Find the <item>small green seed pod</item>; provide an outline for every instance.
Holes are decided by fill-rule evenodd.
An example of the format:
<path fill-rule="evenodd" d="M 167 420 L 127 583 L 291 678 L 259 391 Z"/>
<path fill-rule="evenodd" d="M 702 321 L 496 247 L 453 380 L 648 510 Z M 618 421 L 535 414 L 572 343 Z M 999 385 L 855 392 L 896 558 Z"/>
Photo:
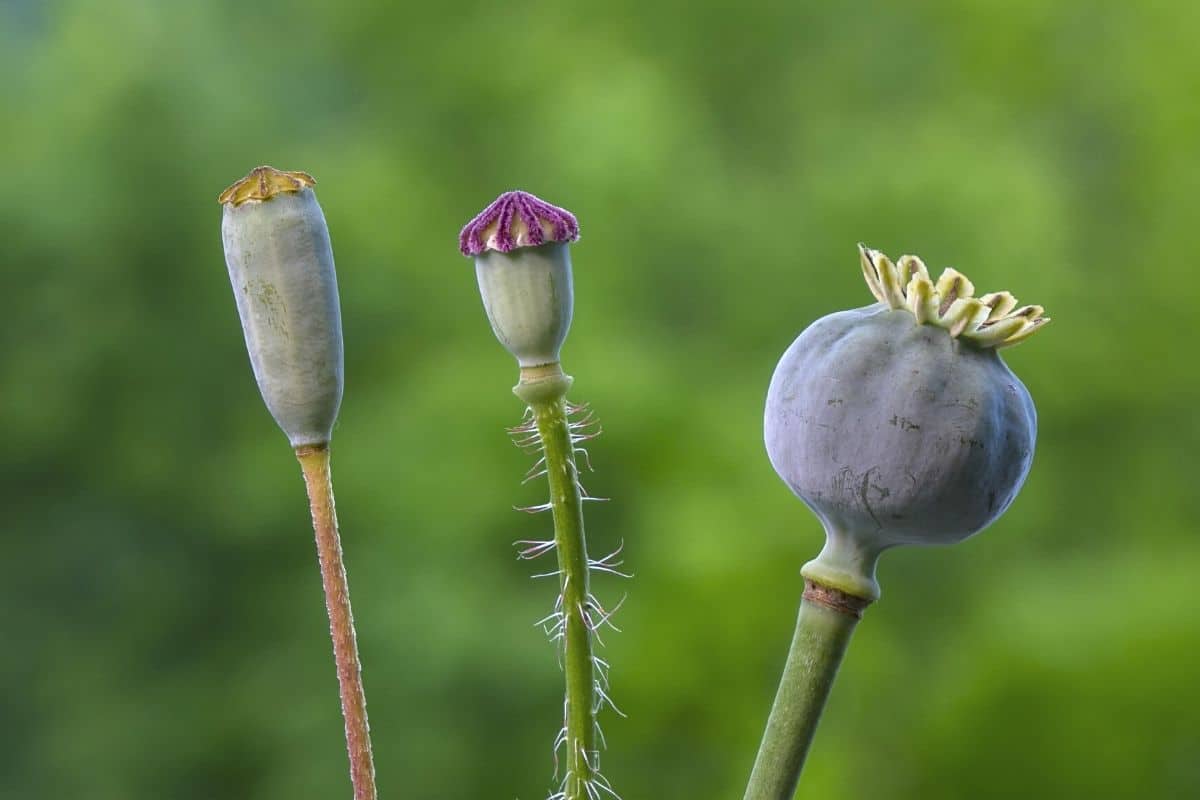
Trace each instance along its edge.
<path fill-rule="evenodd" d="M 226 261 L 254 374 L 265 404 L 294 447 L 329 443 L 343 393 L 343 348 L 338 293 L 331 244 L 324 216 L 311 187 L 316 183 L 304 172 L 283 172 L 266 166 L 258 168 L 223 192 L 218 199 L 223 206 L 222 232 Z"/>
<path fill-rule="evenodd" d="M 561 347 L 568 333 L 573 313 L 572 274 L 568 243 L 578 238 L 578 225 L 573 215 L 526 192 L 512 191 L 503 194 L 464 227 L 460 236 L 460 251 L 475 258 L 477 280 L 487 316 L 497 338 L 517 360 L 520 367 L 529 368 L 559 363 Z"/>
<path fill-rule="evenodd" d="M 816 582 L 871 601 L 879 595 L 874 566 L 881 551 L 900 544 L 949 544 L 975 534 L 999 517 L 1014 499 L 1030 469 L 1036 436 L 1036 411 L 1027 389 L 998 356 L 997 348 L 1025 339 L 1047 321 L 1038 305 L 1019 308 L 1007 291 L 973 298 L 974 288 L 962 274 L 947 269 L 935 285 L 921 260 L 907 255 L 894 264 L 880 253 L 862 248 L 863 269 L 879 304 L 824 316 L 803 332 L 781 358 L 768 389 L 763 433 L 771 463 L 786 483 L 820 518 L 828 534 L 825 549 L 802 573 Z"/>

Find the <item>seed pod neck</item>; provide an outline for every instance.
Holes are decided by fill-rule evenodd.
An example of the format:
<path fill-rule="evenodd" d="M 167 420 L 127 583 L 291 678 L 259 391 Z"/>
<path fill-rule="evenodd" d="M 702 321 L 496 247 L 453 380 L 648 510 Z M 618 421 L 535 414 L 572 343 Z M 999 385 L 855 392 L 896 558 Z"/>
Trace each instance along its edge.
<path fill-rule="evenodd" d="M 533 367 L 523 367 L 520 371 L 520 381 L 512 390 L 522 401 L 531 406 L 553 402 L 564 397 L 572 384 L 574 379 L 562 371 L 561 364 L 557 362 Z"/>
<path fill-rule="evenodd" d="M 879 555 L 884 548 L 869 541 L 865 542 L 851 535 L 832 529 L 827 532 L 826 543 L 818 557 L 804 565 L 800 573 L 806 579 L 827 588 L 860 598 L 868 604 L 880 598 L 880 588 L 876 578 L 876 567 Z"/>

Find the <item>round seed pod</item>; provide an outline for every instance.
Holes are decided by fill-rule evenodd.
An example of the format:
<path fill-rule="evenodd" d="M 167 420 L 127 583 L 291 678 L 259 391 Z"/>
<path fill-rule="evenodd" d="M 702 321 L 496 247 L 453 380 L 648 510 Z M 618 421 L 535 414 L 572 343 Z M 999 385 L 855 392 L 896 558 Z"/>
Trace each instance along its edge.
<path fill-rule="evenodd" d="M 935 285 L 920 260 L 906 255 L 895 264 L 878 252 L 861 248 L 865 276 L 879 304 L 827 315 L 802 332 L 781 358 L 768 389 L 763 434 L 771 463 L 783 480 L 820 517 L 828 537 L 821 555 L 803 568 L 804 577 L 854 595 L 874 600 L 880 592 L 873 573 L 880 552 L 900 544 L 949 544 L 973 535 L 998 518 L 1015 498 L 1030 468 L 1036 437 L 1036 413 L 1029 392 L 1001 359 L 996 349 L 1025 339 L 1048 320 L 1036 305 L 1017 309 L 1015 298 L 1004 292 L 973 298 L 974 288 L 962 274 L 948 269 Z"/>
<path fill-rule="evenodd" d="M 314 180 L 303 172 L 285 172 L 261 166 L 219 195 L 223 208 L 222 233 L 227 266 L 255 378 L 268 409 L 294 447 L 329 443 L 343 393 L 343 348 L 339 301 L 331 244 L 324 216 L 313 191 Z"/>
<path fill-rule="evenodd" d="M 520 367 L 531 368 L 559 363 L 561 347 L 569 330 L 573 312 L 573 282 L 568 244 L 578 239 L 579 227 L 575 217 L 569 212 L 522 191 L 510 191 L 501 195 L 463 228 L 460 237 L 460 250 L 464 255 L 474 257 L 479 288 L 487 316 L 497 339 L 517 360 Z"/>

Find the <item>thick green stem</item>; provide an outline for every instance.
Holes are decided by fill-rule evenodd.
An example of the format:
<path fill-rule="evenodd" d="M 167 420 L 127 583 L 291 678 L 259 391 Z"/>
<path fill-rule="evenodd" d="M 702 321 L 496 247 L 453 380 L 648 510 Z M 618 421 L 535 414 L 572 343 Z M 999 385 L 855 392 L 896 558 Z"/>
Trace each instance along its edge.
<path fill-rule="evenodd" d="M 585 538 L 581 494 L 564 396 L 571 380 L 558 370 L 556 376 L 526 375 L 532 370 L 523 370 L 521 383 L 514 390 L 531 408 L 544 451 L 559 568 L 564 647 L 566 780 L 563 786 L 563 800 L 588 800 L 587 784 L 594 779 L 597 760 L 596 697 L 591 625 L 585 613 L 589 602 L 589 565 Z"/>
<path fill-rule="evenodd" d="M 745 795 L 745 800 L 791 800 L 796 790 L 801 771 L 838 669 L 862 611 L 870 601 L 807 580 L 795 632 L 781 680 Z"/>

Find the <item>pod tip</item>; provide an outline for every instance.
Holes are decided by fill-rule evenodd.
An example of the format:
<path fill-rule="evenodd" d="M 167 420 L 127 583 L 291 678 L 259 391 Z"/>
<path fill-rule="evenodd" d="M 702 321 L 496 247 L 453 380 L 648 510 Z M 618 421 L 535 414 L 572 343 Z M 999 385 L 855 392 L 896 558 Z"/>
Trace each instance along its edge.
<path fill-rule="evenodd" d="M 1018 306 L 1017 299 L 1005 290 L 975 297 L 975 286 L 965 275 L 948 267 L 935 282 L 922 260 L 907 254 L 894 262 L 881 252 L 860 243 L 858 249 L 865 280 L 876 299 L 894 309 L 911 311 L 918 323 L 943 327 L 954 337 L 968 341 L 980 348 L 1001 348 L 1011 346 L 1027 339 L 1050 321 L 1041 305 Z"/>
<path fill-rule="evenodd" d="M 308 173 L 300 171 L 283 171 L 264 165 L 251 170 L 247 175 L 224 190 L 218 197 L 218 202 L 223 205 L 229 204 L 235 207 L 249 201 L 265 201 L 278 194 L 299 192 L 315 185 L 315 180 Z"/>
<path fill-rule="evenodd" d="M 505 253 L 521 247 L 536 246 L 552 242 L 571 242 L 579 239 L 579 226 L 575 216 L 566 210 L 548 203 L 528 192 L 513 190 L 502 194 L 464 226 L 459 237 L 460 250 L 464 256 L 477 256 L 489 249 Z"/>

